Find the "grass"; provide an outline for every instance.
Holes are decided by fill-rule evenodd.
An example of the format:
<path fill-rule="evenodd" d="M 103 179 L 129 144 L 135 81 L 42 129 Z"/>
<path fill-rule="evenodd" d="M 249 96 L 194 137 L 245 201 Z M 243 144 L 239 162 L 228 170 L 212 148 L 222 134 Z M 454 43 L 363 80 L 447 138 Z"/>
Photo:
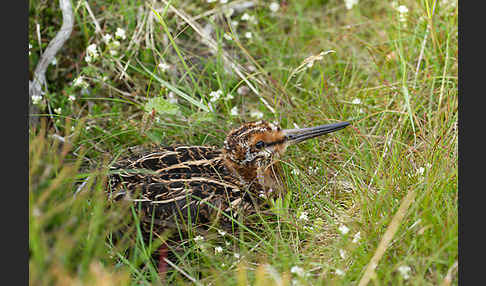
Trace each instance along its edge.
<path fill-rule="evenodd" d="M 269 10 L 270 2 L 259 1 L 254 7 L 234 9 L 232 16 L 223 6 L 243 2 L 170 1 L 175 10 L 158 1 L 88 1 L 96 20 L 91 17 L 83 1 L 73 1 L 76 19 L 74 31 L 47 74 L 49 89 L 40 103 L 42 125 L 29 129 L 29 272 L 31 285 L 73 284 L 144 285 L 160 282 L 151 255 L 162 241 L 156 236 L 149 244 L 141 238 L 133 205 L 108 205 L 104 192 L 107 166 L 129 146 L 154 143 L 168 145 L 175 143 L 221 145 L 227 131 L 243 122 L 262 118 L 288 128 L 301 127 L 346 120 L 352 121 L 352 126 L 337 133 L 290 148 L 282 160 L 290 191 L 286 197 L 276 201 L 272 209 L 277 218 L 260 217 L 261 228 L 257 230 L 241 225 L 239 236 L 220 235 L 215 228 L 201 241 L 190 239 L 182 242 L 165 283 L 179 284 L 244 285 L 357 285 L 369 278 L 369 285 L 457 285 L 458 236 L 457 187 L 457 3 L 450 1 L 402 1 L 398 3 L 361 1 L 348 11 L 342 1 L 282 1 L 277 12 Z M 31 1 L 29 14 L 30 72 L 34 69 L 40 55 L 60 27 L 61 18 L 57 1 Z M 97 44 L 98 56 L 89 64 L 83 59 L 90 44 Z M 107 44 L 95 30 L 95 20 L 112 39 Z M 404 5 L 409 9 L 401 22 L 397 5 Z M 210 31 L 212 41 L 208 47 L 201 31 Z M 126 31 L 126 39 L 114 37 L 118 27 Z M 82 78 L 85 84 L 72 85 L 76 78 Z M 222 90 L 221 97 L 216 100 L 213 91 Z M 372 260 L 376 262 L 376 268 L 369 267 Z"/>

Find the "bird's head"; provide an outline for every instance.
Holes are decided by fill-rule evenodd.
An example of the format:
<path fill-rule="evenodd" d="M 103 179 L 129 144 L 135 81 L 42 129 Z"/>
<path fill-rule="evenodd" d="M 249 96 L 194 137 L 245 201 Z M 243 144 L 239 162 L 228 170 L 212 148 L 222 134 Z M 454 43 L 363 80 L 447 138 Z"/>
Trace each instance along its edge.
<path fill-rule="evenodd" d="M 349 125 L 349 122 L 344 122 L 317 126 L 315 127 L 295 129 L 282 129 L 275 124 L 263 121 L 252 122 L 247 123 L 231 131 L 227 136 L 224 142 L 223 151 L 225 158 L 231 167 L 246 179 L 251 178 L 258 169 L 264 170 L 274 162 L 274 159 L 283 154 L 288 146 L 299 142 L 342 129 Z"/>

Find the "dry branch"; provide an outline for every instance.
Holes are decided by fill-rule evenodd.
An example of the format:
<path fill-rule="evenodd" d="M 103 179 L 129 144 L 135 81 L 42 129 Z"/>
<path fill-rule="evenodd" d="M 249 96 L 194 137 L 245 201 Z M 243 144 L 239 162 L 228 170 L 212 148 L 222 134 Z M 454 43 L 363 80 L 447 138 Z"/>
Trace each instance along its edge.
<path fill-rule="evenodd" d="M 63 17 L 63 22 L 61 27 L 57 34 L 50 42 L 48 46 L 42 55 L 35 69 L 32 81 L 29 81 L 29 123 L 31 127 L 37 125 L 39 120 L 34 114 L 38 113 L 38 107 L 32 103 L 32 96 L 41 96 L 44 94 L 43 87 L 47 90 L 45 74 L 48 66 L 52 61 L 57 53 L 62 47 L 68 38 L 69 38 L 73 28 L 74 21 L 72 5 L 70 0 L 59 0 L 59 2 Z"/>

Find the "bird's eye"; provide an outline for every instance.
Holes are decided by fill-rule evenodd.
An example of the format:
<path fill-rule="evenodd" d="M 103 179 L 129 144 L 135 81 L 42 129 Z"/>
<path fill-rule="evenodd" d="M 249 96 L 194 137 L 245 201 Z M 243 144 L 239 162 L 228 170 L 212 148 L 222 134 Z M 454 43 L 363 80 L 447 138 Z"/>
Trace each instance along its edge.
<path fill-rule="evenodd" d="M 255 145 L 255 146 L 257 149 L 261 149 L 265 146 L 265 142 L 261 141 L 258 141 Z"/>

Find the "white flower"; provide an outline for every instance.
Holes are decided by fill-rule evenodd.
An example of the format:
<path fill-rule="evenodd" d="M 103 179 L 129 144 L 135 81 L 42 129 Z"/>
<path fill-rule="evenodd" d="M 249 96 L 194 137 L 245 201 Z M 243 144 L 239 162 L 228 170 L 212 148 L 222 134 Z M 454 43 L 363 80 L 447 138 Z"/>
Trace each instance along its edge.
<path fill-rule="evenodd" d="M 251 39 L 252 37 L 252 33 L 250 32 L 246 32 L 245 35 L 246 38 Z"/>
<path fill-rule="evenodd" d="M 339 250 L 340 256 L 342 259 L 346 259 L 346 254 L 345 250 L 341 249 Z"/>
<path fill-rule="evenodd" d="M 261 119 L 263 117 L 263 113 L 260 111 L 256 110 L 252 110 L 250 113 L 250 116 L 257 119 Z"/>
<path fill-rule="evenodd" d="M 92 57 L 91 56 L 87 54 L 84 59 L 86 59 L 84 60 L 88 63 L 91 63 L 92 61 Z"/>
<path fill-rule="evenodd" d="M 248 13 L 244 13 L 241 18 L 241 20 L 251 22 L 249 23 L 254 23 L 256 22 L 255 17 L 254 15 L 249 15 Z"/>
<path fill-rule="evenodd" d="M 234 253 L 234 257 L 237 259 L 240 259 L 240 254 L 238 253 Z"/>
<path fill-rule="evenodd" d="M 212 3 L 216 1 L 217 0 L 207 0 L 207 3 Z"/>
<path fill-rule="evenodd" d="M 221 246 L 216 246 L 218 247 L 215 247 L 215 253 L 220 253 L 224 250 L 223 249 Z"/>
<path fill-rule="evenodd" d="M 226 234 L 226 232 L 222 230 L 217 229 L 219 230 L 217 230 L 218 232 L 221 236 L 225 236 Z"/>
<path fill-rule="evenodd" d="M 243 96 L 249 93 L 249 89 L 248 87 L 243 85 L 244 86 L 240 86 L 237 90 L 237 92 L 238 94 Z"/>
<path fill-rule="evenodd" d="M 163 72 L 167 71 L 170 67 L 171 66 L 166 63 L 162 62 L 158 64 L 159 69 Z"/>
<path fill-rule="evenodd" d="M 292 169 L 291 174 L 295 175 L 299 175 L 300 173 L 301 172 L 297 169 Z"/>
<path fill-rule="evenodd" d="M 167 99 L 170 103 L 175 104 L 179 103 L 178 102 L 177 98 L 171 90 L 167 95 Z"/>
<path fill-rule="evenodd" d="M 31 51 L 30 50 L 32 47 L 31 43 L 30 45 L 29 43 L 29 57 L 31 55 Z"/>
<path fill-rule="evenodd" d="M 278 11 L 279 7 L 279 4 L 277 2 L 273 2 L 269 5 L 269 9 L 273 12 L 274 12 Z"/>
<path fill-rule="evenodd" d="M 87 54 L 93 57 L 94 58 L 98 57 L 97 45 L 96 44 L 92 44 L 88 46 L 86 50 Z"/>
<path fill-rule="evenodd" d="M 361 239 L 360 232 L 357 232 L 354 236 L 352 242 L 355 243 L 356 243 Z"/>
<path fill-rule="evenodd" d="M 225 4 L 229 1 L 227 0 L 220 0 L 221 5 L 222 4 Z"/>
<path fill-rule="evenodd" d="M 302 268 L 298 266 L 293 266 L 290 271 L 295 274 L 301 277 L 304 277 L 306 274 L 303 268 Z"/>
<path fill-rule="evenodd" d="M 200 235 L 199 235 L 195 237 L 194 240 L 194 241 L 198 242 L 196 241 L 203 241 L 204 239 L 204 237 Z"/>
<path fill-rule="evenodd" d="M 50 64 L 53 65 L 57 65 L 57 59 L 54 57 Z"/>
<path fill-rule="evenodd" d="M 68 98 L 69 101 L 74 102 L 76 98 L 74 95 L 70 95 Z"/>
<path fill-rule="evenodd" d="M 424 167 L 420 167 L 417 171 L 418 174 L 419 172 L 419 175 L 423 175 L 423 174 L 425 170 L 425 168 Z"/>
<path fill-rule="evenodd" d="M 230 100 L 234 98 L 234 96 L 230 93 L 228 93 L 224 99 L 226 100 Z"/>
<path fill-rule="evenodd" d="M 220 90 L 216 90 L 218 91 L 213 91 L 209 94 L 210 98 L 210 102 L 216 102 L 221 96 L 223 92 Z"/>
<path fill-rule="evenodd" d="M 399 271 L 403 278 L 404 279 L 406 280 L 410 278 L 410 276 L 411 268 L 408 266 L 404 265 L 399 267 L 398 266 L 398 271 Z"/>
<path fill-rule="evenodd" d="M 361 104 L 361 100 L 359 98 L 355 98 L 352 102 L 352 104 Z"/>
<path fill-rule="evenodd" d="M 54 112 L 57 114 L 61 114 L 62 110 L 62 108 L 60 107 L 55 109 L 54 108 Z"/>
<path fill-rule="evenodd" d="M 399 21 L 402 22 L 406 22 L 406 17 L 408 13 L 409 10 L 408 9 L 405 5 L 401 5 L 396 8 L 396 9 L 399 13 Z"/>
<path fill-rule="evenodd" d="M 31 100 L 32 98 L 32 104 L 36 105 L 40 103 L 42 99 L 42 96 L 40 95 L 32 95 Z"/>
<path fill-rule="evenodd" d="M 238 114 L 238 108 L 239 107 L 235 106 L 231 109 L 230 114 L 233 116 L 238 116 L 239 112 Z"/>
<path fill-rule="evenodd" d="M 227 40 L 230 41 L 232 40 L 232 38 L 228 33 L 224 33 L 223 37 Z"/>
<path fill-rule="evenodd" d="M 107 43 L 111 40 L 112 40 L 112 35 L 110 34 L 106 34 L 104 35 L 103 36 L 103 40 L 106 44 Z"/>
<path fill-rule="evenodd" d="M 118 53 L 118 51 L 114 50 L 110 50 L 110 54 L 113 56 L 116 56 Z"/>
<path fill-rule="evenodd" d="M 352 7 L 358 3 L 358 0 L 345 0 L 345 5 L 348 10 L 352 9 Z"/>
<path fill-rule="evenodd" d="M 341 233 L 342 234 L 344 235 L 348 233 L 349 232 L 349 228 L 346 226 L 342 224 L 341 224 L 338 229 Z"/>
<path fill-rule="evenodd" d="M 335 269 L 335 273 L 340 276 L 343 276 L 345 273 L 343 270 L 339 269 Z"/>
<path fill-rule="evenodd" d="M 235 20 L 233 20 L 232 22 L 231 20 L 231 25 L 234 27 L 238 26 L 239 22 Z"/>
<path fill-rule="evenodd" d="M 121 39 L 124 40 L 126 39 L 126 32 L 125 30 L 121 28 L 117 28 L 115 35 L 116 37 Z"/>
<path fill-rule="evenodd" d="M 304 221 L 304 222 L 308 221 L 308 213 L 305 211 L 303 211 L 300 215 L 298 219 L 300 221 Z"/>
<path fill-rule="evenodd" d="M 84 81 L 82 77 L 77 77 L 73 82 L 73 86 L 77 87 L 81 87 L 85 88 L 88 87 L 88 84 Z"/>
<path fill-rule="evenodd" d="M 114 48 L 118 48 L 120 46 L 120 42 L 116 40 L 112 42 Z"/>

